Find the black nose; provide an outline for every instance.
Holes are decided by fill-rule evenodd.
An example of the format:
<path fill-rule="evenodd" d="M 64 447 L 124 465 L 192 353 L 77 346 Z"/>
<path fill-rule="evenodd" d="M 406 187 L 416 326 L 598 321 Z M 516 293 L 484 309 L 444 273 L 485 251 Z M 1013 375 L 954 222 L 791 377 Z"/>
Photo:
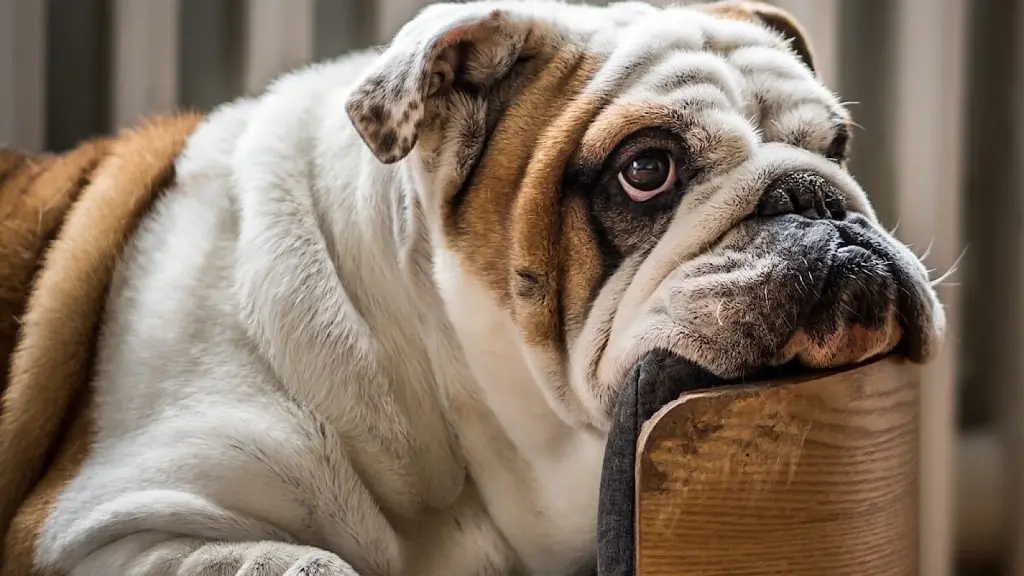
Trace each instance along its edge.
<path fill-rule="evenodd" d="M 767 187 L 757 207 L 757 216 L 772 216 L 786 214 L 797 214 L 810 219 L 822 219 L 843 220 L 846 216 L 845 203 L 842 195 L 833 183 L 819 174 L 809 171 L 796 171 L 783 174 L 772 181 Z"/>

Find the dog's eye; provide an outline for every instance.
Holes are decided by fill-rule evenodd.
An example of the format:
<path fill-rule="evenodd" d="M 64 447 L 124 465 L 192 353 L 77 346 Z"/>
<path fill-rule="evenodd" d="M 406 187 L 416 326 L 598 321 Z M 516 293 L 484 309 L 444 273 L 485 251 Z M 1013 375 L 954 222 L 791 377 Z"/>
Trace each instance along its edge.
<path fill-rule="evenodd" d="M 634 157 L 618 175 L 618 179 L 627 195 L 636 202 L 643 202 L 673 188 L 676 180 L 676 166 L 671 154 L 666 151 L 657 150 L 644 152 Z"/>

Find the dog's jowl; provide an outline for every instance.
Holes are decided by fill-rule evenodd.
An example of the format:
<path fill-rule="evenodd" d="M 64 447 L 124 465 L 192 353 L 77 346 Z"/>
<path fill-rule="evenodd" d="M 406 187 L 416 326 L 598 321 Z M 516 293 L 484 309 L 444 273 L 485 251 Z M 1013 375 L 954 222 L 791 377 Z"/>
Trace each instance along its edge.
<path fill-rule="evenodd" d="M 618 390 L 632 367 L 652 353 L 676 355 L 726 380 L 778 365 L 837 368 L 893 351 L 925 363 L 942 337 L 944 315 L 919 260 L 881 227 L 864 192 L 845 168 L 852 127 L 847 111 L 817 75 L 811 43 L 798 23 L 778 9 L 749 1 L 665 8 L 632 2 L 599 7 L 526 0 L 431 5 L 407 24 L 384 50 L 358 53 L 286 74 L 260 94 L 223 105 L 205 117 L 158 120 L 104 141 L 87 163 L 54 156 L 0 166 L 0 206 L 28 188 L 61 197 L 67 212 L 37 261 L 10 264 L 35 279 L 12 293 L 0 273 L 0 297 L 18 303 L 19 321 L 0 340 L 15 338 L 0 416 L 0 520 L 4 576 L 41 575 L 564 575 L 593 571 L 598 490 L 605 439 Z"/>

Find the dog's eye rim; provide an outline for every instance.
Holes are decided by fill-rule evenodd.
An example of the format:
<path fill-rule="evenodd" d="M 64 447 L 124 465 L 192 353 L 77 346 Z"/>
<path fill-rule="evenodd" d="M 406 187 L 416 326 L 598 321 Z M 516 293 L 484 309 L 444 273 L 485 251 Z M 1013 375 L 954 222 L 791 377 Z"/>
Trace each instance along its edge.
<path fill-rule="evenodd" d="M 604 161 L 604 174 L 613 187 L 633 204 L 640 206 L 662 203 L 659 199 L 676 196 L 685 189 L 693 176 L 688 149 L 680 134 L 661 128 L 646 128 L 638 131 L 622 139 L 611 154 Z M 651 155 L 660 155 L 667 159 L 670 165 L 669 175 L 658 188 L 650 190 L 633 190 L 623 175 L 634 161 Z"/>
<path fill-rule="evenodd" d="M 648 201 L 661 194 L 675 188 L 678 182 L 677 163 L 671 151 L 659 148 L 648 148 L 632 156 L 623 168 L 618 172 L 617 177 L 620 186 L 625 194 L 632 200 L 640 203 Z M 644 160 L 655 160 L 665 172 L 664 176 L 659 176 L 660 183 L 655 186 L 649 188 L 636 181 L 629 173 L 637 163 Z"/>

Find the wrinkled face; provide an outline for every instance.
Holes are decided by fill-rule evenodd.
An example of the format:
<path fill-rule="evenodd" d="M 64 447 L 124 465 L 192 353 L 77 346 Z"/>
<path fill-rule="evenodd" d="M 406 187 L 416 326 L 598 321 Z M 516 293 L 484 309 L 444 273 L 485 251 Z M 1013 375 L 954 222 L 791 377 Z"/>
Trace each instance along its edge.
<path fill-rule="evenodd" d="M 901 348 L 911 360 L 925 361 L 936 346 L 945 320 L 923 267 L 909 251 L 880 227 L 863 191 L 844 168 L 851 126 L 846 110 L 817 77 L 808 43 L 798 24 L 779 10 L 748 2 L 659 9 L 639 2 L 588 7 L 529 1 L 432 6 L 407 25 L 349 98 L 346 108 L 365 142 L 382 162 L 409 164 L 441 248 L 458 262 L 463 281 L 483 286 L 493 304 L 512 320 L 519 349 L 552 406 L 568 420 L 604 426 L 627 371 L 653 351 L 672 352 L 726 379 L 793 362 L 816 368 L 838 367 Z"/>

